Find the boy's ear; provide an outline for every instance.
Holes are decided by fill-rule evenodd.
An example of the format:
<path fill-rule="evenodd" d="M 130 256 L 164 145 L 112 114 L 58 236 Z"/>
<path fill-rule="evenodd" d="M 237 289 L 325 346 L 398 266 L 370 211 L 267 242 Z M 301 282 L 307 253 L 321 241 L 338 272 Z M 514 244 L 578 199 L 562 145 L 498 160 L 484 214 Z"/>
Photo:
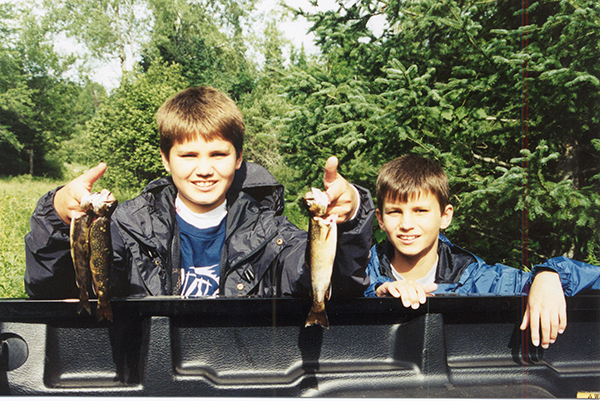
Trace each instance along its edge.
<path fill-rule="evenodd" d="M 161 149 L 161 157 L 163 164 L 164 167 L 166 171 L 170 173 L 170 164 L 168 158 Z"/>
<path fill-rule="evenodd" d="M 237 161 L 236 159 L 236 164 L 235 169 L 238 170 L 241 166 L 243 159 L 243 150 L 239 155 Z"/>
<path fill-rule="evenodd" d="M 444 209 L 444 210 L 441 217 L 441 222 L 440 229 L 444 229 L 448 228 L 451 223 L 453 215 L 453 206 L 449 203 Z"/>
<path fill-rule="evenodd" d="M 383 231 L 384 229 L 384 228 L 382 216 L 381 211 L 377 208 L 375 211 L 376 215 L 379 225 L 379 226 Z"/>

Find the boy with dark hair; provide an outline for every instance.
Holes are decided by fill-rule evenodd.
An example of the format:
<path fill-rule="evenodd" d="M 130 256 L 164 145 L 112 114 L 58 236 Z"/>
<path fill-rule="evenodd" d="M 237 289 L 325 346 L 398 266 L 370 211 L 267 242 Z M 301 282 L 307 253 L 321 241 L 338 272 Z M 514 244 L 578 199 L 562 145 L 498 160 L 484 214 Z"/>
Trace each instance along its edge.
<path fill-rule="evenodd" d="M 243 116 L 231 98 L 213 88 L 202 86 L 184 90 L 167 100 L 157 112 L 161 159 L 170 176 L 151 182 L 137 198 L 119 204 L 112 217 L 111 230 L 114 257 L 111 273 L 110 296 L 181 295 L 185 297 L 210 296 L 309 296 L 310 276 L 304 260 L 308 234 L 283 218 L 283 188 L 265 168 L 242 160 L 244 129 Z M 49 192 L 39 201 L 31 219 L 31 232 L 26 235 L 26 258 L 25 287 L 30 297 L 50 299 L 77 297 L 74 270 L 69 250 L 69 225 L 72 218 L 82 213 L 79 207 L 80 200 L 108 167 L 102 163 L 64 186 Z M 351 185 L 337 173 L 337 158 L 331 157 L 325 165 L 324 186 L 331 201 L 327 213 L 338 215 L 339 238 L 331 291 L 333 297 L 361 297 L 368 284 L 365 268 L 368 258 L 372 231 L 373 205 L 369 191 Z"/>
<path fill-rule="evenodd" d="M 447 176 L 440 166 L 428 159 L 414 155 L 405 155 L 385 164 L 380 170 L 377 181 L 377 205 L 376 214 L 380 228 L 387 234 L 387 240 L 373 247 L 367 271 L 370 277 L 370 284 L 365 296 L 393 296 L 401 299 L 405 307 L 417 308 L 426 302 L 426 295 L 433 293 L 529 293 L 528 302 L 521 326 L 522 331 L 530 326 L 533 345 L 540 345 L 540 330 L 542 347 L 547 348 L 566 327 L 566 305 L 563 293 L 569 297 L 588 289 L 600 289 L 600 268 L 563 257 L 554 258 L 534 267 L 530 273 L 500 264 L 488 265 L 477 256 L 451 243 L 440 231 L 448 227 L 452 220 L 453 208 L 449 201 L 449 186 Z"/>

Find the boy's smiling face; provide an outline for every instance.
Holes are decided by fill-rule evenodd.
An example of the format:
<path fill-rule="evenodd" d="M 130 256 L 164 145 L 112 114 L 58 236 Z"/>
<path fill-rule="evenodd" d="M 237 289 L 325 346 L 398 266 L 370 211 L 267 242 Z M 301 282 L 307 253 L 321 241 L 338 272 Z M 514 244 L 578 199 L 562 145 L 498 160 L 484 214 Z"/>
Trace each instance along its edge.
<path fill-rule="evenodd" d="M 429 192 L 425 193 L 421 192 L 406 202 L 402 202 L 386 199 L 383 203 L 383 210 L 376 209 L 376 213 L 380 228 L 386 233 L 388 238 L 395 248 L 395 254 L 392 263 L 398 271 L 408 271 L 416 267 L 425 265 L 431 268 L 437 259 L 437 248 L 439 231 L 448 227 L 452 219 L 453 209 L 451 205 L 447 205 L 442 212 L 436 196 Z"/>
<path fill-rule="evenodd" d="M 232 184 L 236 169 L 240 168 L 242 161 L 242 154 L 238 156 L 232 143 L 221 139 L 207 141 L 200 136 L 196 141 L 176 142 L 171 148 L 168 157 L 161 152 L 162 159 L 165 169 L 171 174 L 181 199 L 188 208 L 197 213 L 206 213 L 221 205 L 225 201 L 226 193 Z"/>

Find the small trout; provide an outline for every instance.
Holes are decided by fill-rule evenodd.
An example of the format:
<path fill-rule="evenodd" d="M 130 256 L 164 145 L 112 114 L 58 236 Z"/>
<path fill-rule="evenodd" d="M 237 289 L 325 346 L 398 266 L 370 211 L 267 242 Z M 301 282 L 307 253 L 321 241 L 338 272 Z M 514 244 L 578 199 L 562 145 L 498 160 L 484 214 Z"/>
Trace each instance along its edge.
<path fill-rule="evenodd" d="M 109 200 L 110 191 L 104 189 L 99 193 L 92 193 L 82 198 L 81 203 L 82 210 L 86 212 L 84 216 L 74 219 L 71 228 L 71 249 L 77 276 L 77 282 L 80 292 L 80 304 L 79 311 L 85 308 L 90 313 L 87 289 L 90 285 L 90 276 L 96 294 L 98 298 L 97 317 L 98 321 L 105 319 L 112 321 L 113 315 L 108 296 L 109 276 L 113 255 L 110 228 L 110 217 L 117 204 L 117 200 Z"/>
<path fill-rule="evenodd" d="M 72 219 L 70 229 L 71 253 L 76 275 L 76 283 L 79 290 L 79 298 L 78 311 L 80 314 L 84 308 L 91 315 L 91 310 L 89 302 L 88 291 L 91 287 L 92 278 L 89 263 L 90 252 L 89 241 L 89 231 L 93 218 L 91 214 L 91 209 L 88 210 L 89 203 L 85 205 L 81 203 L 81 207 L 87 214 Z"/>
<path fill-rule="evenodd" d="M 309 258 L 308 263 L 311 275 L 311 287 L 312 305 L 306 321 L 305 327 L 318 324 L 325 328 L 329 327 L 328 317 L 325 308 L 325 298 L 329 299 L 329 292 L 337 243 L 337 226 L 335 222 L 338 216 L 332 215 L 327 218 L 322 217 L 326 212 L 330 200 L 325 193 L 313 187 L 303 198 L 304 202 L 309 214 L 308 254 Z"/>

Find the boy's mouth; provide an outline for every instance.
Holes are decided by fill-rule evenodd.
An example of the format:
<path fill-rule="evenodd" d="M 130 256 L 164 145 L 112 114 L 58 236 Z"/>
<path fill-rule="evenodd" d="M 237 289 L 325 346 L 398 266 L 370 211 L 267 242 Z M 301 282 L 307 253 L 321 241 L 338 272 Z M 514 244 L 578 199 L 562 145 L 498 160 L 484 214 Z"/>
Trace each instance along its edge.
<path fill-rule="evenodd" d="M 197 187 L 201 189 L 206 189 L 216 184 L 216 181 L 198 181 L 192 183 Z"/>
<path fill-rule="evenodd" d="M 416 235 L 400 235 L 396 237 L 399 239 L 403 242 L 412 242 L 418 238 L 418 236 Z"/>

